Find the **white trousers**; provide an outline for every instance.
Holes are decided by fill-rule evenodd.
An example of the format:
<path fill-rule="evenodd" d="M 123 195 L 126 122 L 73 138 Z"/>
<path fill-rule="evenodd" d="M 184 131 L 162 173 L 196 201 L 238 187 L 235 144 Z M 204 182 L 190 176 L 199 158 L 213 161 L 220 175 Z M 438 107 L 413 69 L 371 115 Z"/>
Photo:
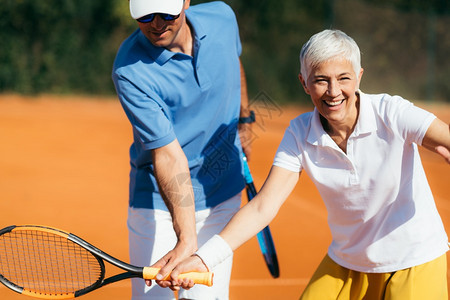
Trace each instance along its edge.
<path fill-rule="evenodd" d="M 138 209 L 130 207 L 128 211 L 128 224 L 130 260 L 131 264 L 139 266 L 149 266 L 155 263 L 175 246 L 177 239 L 174 231 L 170 213 L 162 210 L 144 209 Z M 198 238 L 198 247 L 202 246 L 207 240 L 222 230 L 234 214 L 239 210 L 241 202 L 241 193 L 212 208 L 196 212 L 196 226 Z M 232 257 L 231 257 L 212 270 L 214 273 L 213 286 L 209 287 L 202 285 L 195 285 L 192 289 L 188 290 L 181 289 L 178 294 L 179 298 L 207 300 L 227 300 L 229 297 L 229 287 L 232 265 Z M 161 288 L 154 282 L 151 287 L 146 286 L 144 280 L 137 278 L 132 279 L 132 300 L 157 299 L 175 299 L 174 293 L 168 288 Z"/>

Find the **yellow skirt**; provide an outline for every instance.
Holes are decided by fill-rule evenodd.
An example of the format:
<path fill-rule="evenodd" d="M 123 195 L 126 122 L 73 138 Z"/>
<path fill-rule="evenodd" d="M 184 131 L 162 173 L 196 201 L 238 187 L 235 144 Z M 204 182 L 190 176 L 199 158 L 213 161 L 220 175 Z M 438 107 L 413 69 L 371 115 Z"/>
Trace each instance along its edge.
<path fill-rule="evenodd" d="M 337 264 L 326 255 L 312 277 L 300 299 L 303 300 L 423 300 L 427 299 L 440 300 L 448 300 L 447 279 L 447 259 L 445 254 L 440 257 L 427 263 L 410 268 L 390 273 L 365 273 L 353 271 L 343 267 Z"/>

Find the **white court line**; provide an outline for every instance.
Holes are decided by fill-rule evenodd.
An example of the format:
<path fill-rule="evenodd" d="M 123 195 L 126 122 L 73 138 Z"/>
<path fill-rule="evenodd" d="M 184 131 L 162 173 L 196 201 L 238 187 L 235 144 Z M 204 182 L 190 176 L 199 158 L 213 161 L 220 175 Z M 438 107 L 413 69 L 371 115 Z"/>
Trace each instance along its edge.
<path fill-rule="evenodd" d="M 309 282 L 309 278 L 300 278 L 278 279 L 258 279 L 254 278 L 256 279 L 232 279 L 230 283 L 230 286 L 234 287 L 257 286 L 298 286 L 305 285 Z"/>
<path fill-rule="evenodd" d="M 232 279 L 229 286 L 236 287 L 250 287 L 273 286 L 304 286 L 309 282 L 309 278 L 295 278 L 279 279 L 281 278 L 275 279 L 260 279 L 255 278 L 251 279 Z M 106 286 L 109 288 L 131 288 L 131 280 L 125 280 L 118 282 Z M 0 289 L 9 289 L 1 284 L 0 284 Z"/>

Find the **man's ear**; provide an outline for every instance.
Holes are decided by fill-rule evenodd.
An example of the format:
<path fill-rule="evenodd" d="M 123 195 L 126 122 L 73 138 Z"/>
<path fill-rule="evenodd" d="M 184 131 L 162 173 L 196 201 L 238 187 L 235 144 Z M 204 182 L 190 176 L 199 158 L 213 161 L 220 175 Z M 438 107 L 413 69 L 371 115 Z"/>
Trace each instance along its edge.
<path fill-rule="evenodd" d="M 185 0 L 183 6 L 184 4 L 184 10 L 187 10 L 190 6 L 190 0 Z"/>
<path fill-rule="evenodd" d="M 306 80 L 303 77 L 301 73 L 299 73 L 298 76 L 299 80 L 301 83 L 304 89 L 305 93 L 309 95 L 310 93 L 308 88 L 306 84 Z"/>

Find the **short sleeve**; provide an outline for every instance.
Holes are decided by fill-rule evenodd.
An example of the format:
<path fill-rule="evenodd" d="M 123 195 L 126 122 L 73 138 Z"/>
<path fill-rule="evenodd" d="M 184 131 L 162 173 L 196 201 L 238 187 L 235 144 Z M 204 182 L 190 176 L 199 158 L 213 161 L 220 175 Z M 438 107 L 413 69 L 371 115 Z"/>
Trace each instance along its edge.
<path fill-rule="evenodd" d="M 302 168 L 301 161 L 301 155 L 298 142 L 295 136 L 294 131 L 291 124 L 286 130 L 282 140 L 275 155 L 273 165 L 278 166 L 293 172 L 301 172 Z"/>
<path fill-rule="evenodd" d="M 170 118 L 162 107 L 158 103 L 157 98 L 159 97 L 156 93 L 149 95 L 139 89 L 129 81 L 124 78 L 116 77 L 115 80 L 117 92 L 122 106 L 132 126 L 135 137 L 135 141 L 139 141 L 142 147 L 146 150 L 158 148 L 167 145 L 176 138 Z"/>
<path fill-rule="evenodd" d="M 430 125 L 436 117 L 435 115 L 421 108 L 414 105 L 413 103 L 398 96 L 389 97 L 386 103 L 386 113 L 387 117 L 390 121 L 392 129 L 397 131 L 400 136 L 402 136 L 405 141 L 409 143 L 416 143 L 420 145 Z"/>

